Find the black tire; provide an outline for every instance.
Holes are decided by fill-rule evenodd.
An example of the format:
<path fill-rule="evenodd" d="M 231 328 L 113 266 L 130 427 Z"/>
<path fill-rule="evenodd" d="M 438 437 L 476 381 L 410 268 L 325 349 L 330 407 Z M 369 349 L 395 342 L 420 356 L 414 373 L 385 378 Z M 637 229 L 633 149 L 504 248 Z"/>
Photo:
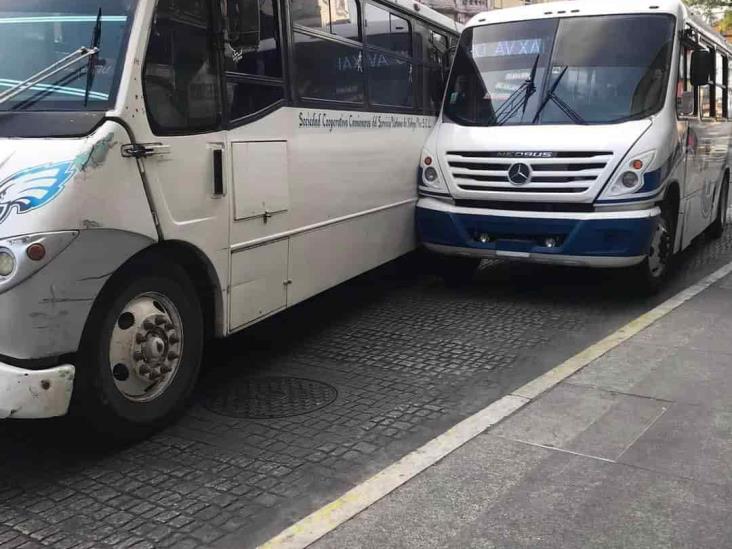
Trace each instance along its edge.
<path fill-rule="evenodd" d="M 711 239 L 718 239 L 723 235 L 727 221 L 727 211 L 729 204 L 729 179 L 728 175 L 725 175 L 720 188 L 720 200 L 719 200 L 715 219 L 709 227 L 708 226 L 707 233 Z"/>
<path fill-rule="evenodd" d="M 438 274 L 448 286 L 457 286 L 465 284 L 471 281 L 479 267 L 482 259 L 462 256 L 439 256 L 437 263 Z"/>
<path fill-rule="evenodd" d="M 632 268 L 633 277 L 641 294 L 650 295 L 657 293 L 665 283 L 672 265 L 673 249 L 675 241 L 677 218 L 677 210 L 668 198 L 661 205 L 661 213 L 658 223 L 657 231 L 661 231 L 663 234 L 655 233 L 648 256 L 638 265 Z"/>
<path fill-rule="evenodd" d="M 175 264 L 156 261 L 139 261 L 114 275 L 97 298 L 86 324 L 77 358 L 77 371 L 71 411 L 109 441 L 124 442 L 144 437 L 167 424 L 183 410 L 195 386 L 199 374 L 204 337 L 201 305 L 193 285 L 183 269 Z M 112 334 L 123 328 L 121 315 L 127 306 L 139 296 L 160 295 L 176 308 L 180 324 L 180 353 L 175 373 L 159 395 L 148 401 L 131 401 L 118 387 L 110 362 Z"/>

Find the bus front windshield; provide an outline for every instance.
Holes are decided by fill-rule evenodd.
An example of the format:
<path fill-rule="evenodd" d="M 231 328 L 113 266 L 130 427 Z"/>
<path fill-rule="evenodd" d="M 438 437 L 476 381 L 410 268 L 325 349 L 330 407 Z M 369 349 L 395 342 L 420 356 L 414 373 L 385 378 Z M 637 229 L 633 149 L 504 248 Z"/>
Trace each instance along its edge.
<path fill-rule="evenodd" d="M 0 4 L 0 111 L 103 111 L 111 107 L 114 100 L 126 49 L 126 43 L 136 0 L 3 0 Z M 16 94 L 19 85 L 38 73 L 69 56 L 72 61 L 68 67 L 37 82 Z M 75 57 L 80 48 L 95 45 L 95 34 L 100 52 L 90 57 Z M 3 101 L 3 93 L 13 96 Z"/>
<path fill-rule="evenodd" d="M 469 28 L 463 34 L 456 54 L 445 100 L 444 115 L 458 124 L 480 126 L 548 124 L 608 124 L 643 118 L 656 113 L 663 107 L 671 66 L 675 21 L 670 15 L 653 14 L 649 15 L 620 15 L 534 20 L 487 25 Z"/>

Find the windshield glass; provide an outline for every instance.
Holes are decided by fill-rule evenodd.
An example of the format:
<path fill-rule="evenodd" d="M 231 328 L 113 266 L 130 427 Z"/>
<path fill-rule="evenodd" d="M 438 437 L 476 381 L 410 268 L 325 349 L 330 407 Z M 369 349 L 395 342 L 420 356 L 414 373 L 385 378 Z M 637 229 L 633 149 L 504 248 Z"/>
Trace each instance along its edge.
<path fill-rule="evenodd" d="M 37 84 L 10 100 L 0 104 L 0 111 L 21 110 L 48 111 L 92 111 L 107 110 L 113 103 L 126 49 L 126 41 L 133 14 L 135 0 L 1 0 L 0 5 L 0 93 L 10 89 L 82 47 L 92 47 L 99 9 L 102 9 L 99 44 L 100 51 L 95 57 L 78 61 L 64 70 Z M 91 69 L 94 78 L 88 78 Z M 87 96 L 87 84 L 90 88 Z"/>
<path fill-rule="evenodd" d="M 470 28 L 462 34 L 448 86 L 444 111 L 447 117 L 460 124 L 486 126 L 536 124 L 607 124 L 646 117 L 659 111 L 663 106 L 670 70 L 674 36 L 674 20 L 671 16 L 656 14 L 547 19 L 497 24 Z"/>

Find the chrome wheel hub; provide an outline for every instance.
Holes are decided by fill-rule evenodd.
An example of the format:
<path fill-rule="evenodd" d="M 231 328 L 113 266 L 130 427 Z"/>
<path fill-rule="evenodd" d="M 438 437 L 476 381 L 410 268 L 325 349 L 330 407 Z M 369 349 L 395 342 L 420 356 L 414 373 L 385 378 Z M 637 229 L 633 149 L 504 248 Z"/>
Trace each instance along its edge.
<path fill-rule="evenodd" d="M 139 295 L 130 301 L 121 312 L 114 327 L 110 344 L 109 359 L 114 381 L 118 390 L 129 400 L 137 402 L 149 401 L 158 397 L 169 387 L 179 368 L 183 349 L 183 328 L 180 315 L 174 304 L 163 295 L 151 292 Z"/>

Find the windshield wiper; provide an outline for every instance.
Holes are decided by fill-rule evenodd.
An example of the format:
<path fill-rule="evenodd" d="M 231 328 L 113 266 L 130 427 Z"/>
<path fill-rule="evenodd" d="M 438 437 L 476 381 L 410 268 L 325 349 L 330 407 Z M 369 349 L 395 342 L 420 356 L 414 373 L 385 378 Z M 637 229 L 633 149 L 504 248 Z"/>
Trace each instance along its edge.
<path fill-rule="evenodd" d="M 43 69 L 26 80 L 15 85 L 4 92 L 0 93 L 0 104 L 7 102 L 15 97 L 41 83 L 49 78 L 86 59 L 96 55 L 99 51 L 99 47 L 81 47 L 69 55 Z"/>
<path fill-rule="evenodd" d="M 84 100 L 84 107 L 88 106 L 89 97 L 94 81 L 96 68 L 98 61 L 98 56 L 95 55 L 90 56 L 87 71 L 87 77 Z M 98 51 L 100 46 L 102 25 L 102 9 L 100 6 L 98 13 L 92 37 L 91 49 Z"/>
<path fill-rule="evenodd" d="M 515 115 L 518 110 L 522 108 L 522 114 L 525 113 L 529 100 L 536 91 L 535 81 L 540 55 L 537 55 L 532 68 L 529 78 L 518 88 L 512 93 L 495 113 L 495 125 L 502 126 Z M 523 96 L 520 100 L 521 93 Z"/>
<path fill-rule="evenodd" d="M 549 102 L 549 101 L 553 101 L 562 112 L 577 124 L 588 124 L 579 113 L 578 113 L 555 93 L 558 87 L 566 73 L 569 67 L 565 66 L 548 91 L 537 112 L 531 124 L 536 124 L 544 109 Z"/>

